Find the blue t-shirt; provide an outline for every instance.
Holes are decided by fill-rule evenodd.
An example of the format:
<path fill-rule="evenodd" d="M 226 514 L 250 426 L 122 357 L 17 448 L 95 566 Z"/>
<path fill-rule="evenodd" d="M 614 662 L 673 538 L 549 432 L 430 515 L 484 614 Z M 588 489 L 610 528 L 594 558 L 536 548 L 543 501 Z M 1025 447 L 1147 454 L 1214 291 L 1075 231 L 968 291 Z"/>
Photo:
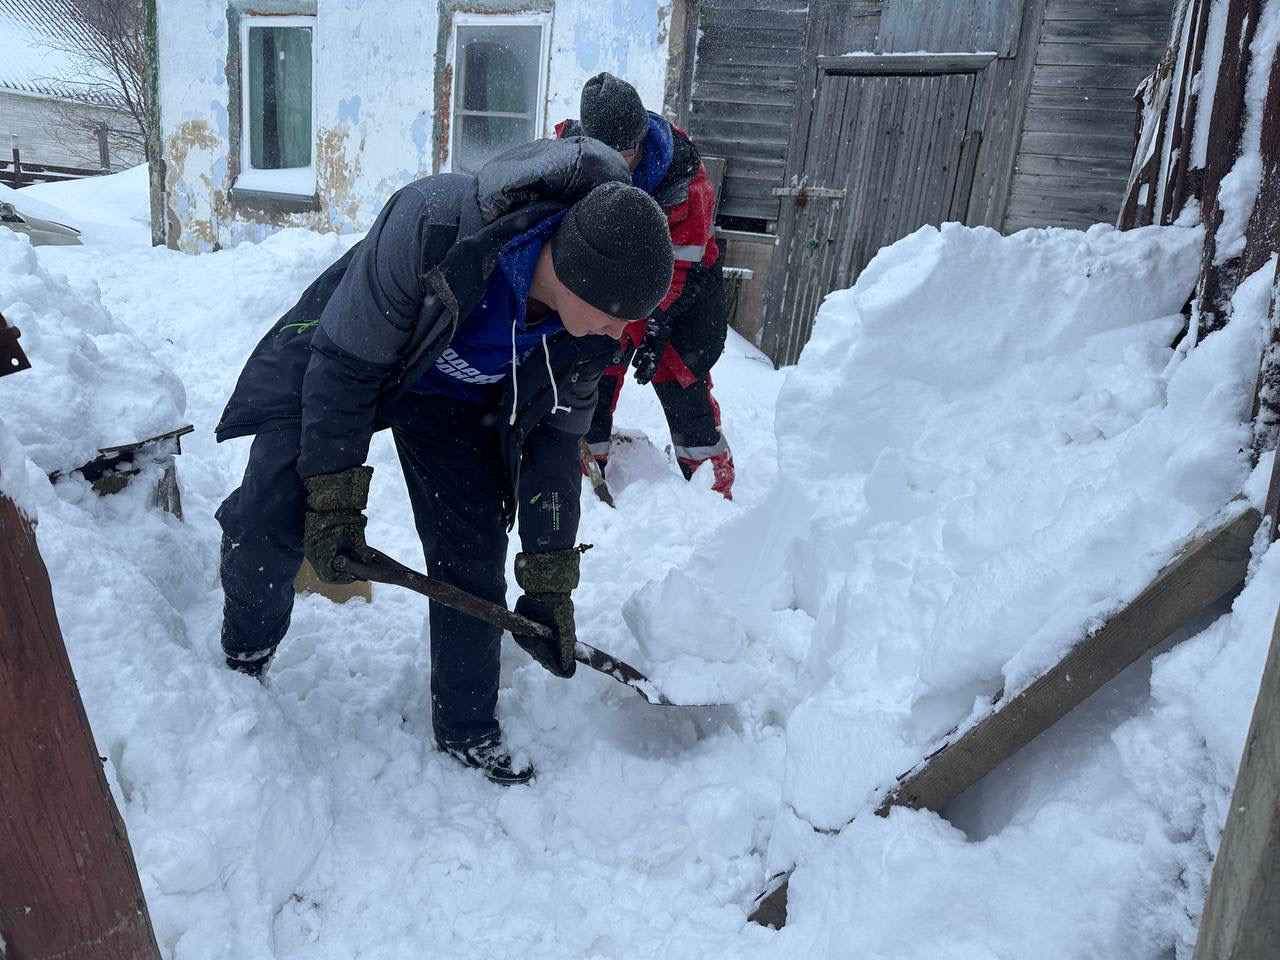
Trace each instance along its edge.
<path fill-rule="evenodd" d="M 486 404 L 492 396 L 491 387 L 508 379 L 512 375 L 513 331 L 516 355 L 522 360 L 540 346 L 542 337 L 553 335 L 565 329 L 559 315 L 552 313 L 531 328 L 526 328 L 526 306 L 534 272 L 540 252 L 563 216 L 563 212 L 553 215 L 504 245 L 498 254 L 498 266 L 492 273 L 482 300 L 459 325 L 452 339 L 430 370 L 416 381 L 411 388 L 414 392 L 446 395 L 477 404 Z"/>

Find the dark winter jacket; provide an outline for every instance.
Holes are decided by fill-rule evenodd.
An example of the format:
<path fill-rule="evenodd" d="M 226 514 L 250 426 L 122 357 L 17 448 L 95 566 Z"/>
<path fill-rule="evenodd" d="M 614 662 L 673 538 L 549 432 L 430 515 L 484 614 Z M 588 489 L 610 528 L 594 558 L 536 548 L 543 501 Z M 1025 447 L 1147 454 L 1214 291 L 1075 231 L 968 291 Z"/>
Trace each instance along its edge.
<path fill-rule="evenodd" d="M 365 461 L 380 409 L 417 381 L 448 345 L 458 325 L 482 299 L 502 246 L 607 181 L 629 181 L 629 172 L 617 154 L 593 140 L 537 141 L 501 155 L 474 176 L 443 174 L 417 180 L 394 193 L 364 239 L 318 277 L 291 310 L 277 322 L 252 352 L 217 428 L 218 441 L 284 426 L 302 427 L 298 474 L 305 477 L 345 470 Z M 512 492 L 559 493 L 559 500 L 575 506 L 580 483 L 575 441 L 588 429 L 600 373 L 617 355 L 617 342 L 598 336 L 575 338 L 563 332 L 548 338 L 546 361 L 522 364 L 504 386 L 498 421 Z M 576 529 L 576 508 L 558 522 Z"/>

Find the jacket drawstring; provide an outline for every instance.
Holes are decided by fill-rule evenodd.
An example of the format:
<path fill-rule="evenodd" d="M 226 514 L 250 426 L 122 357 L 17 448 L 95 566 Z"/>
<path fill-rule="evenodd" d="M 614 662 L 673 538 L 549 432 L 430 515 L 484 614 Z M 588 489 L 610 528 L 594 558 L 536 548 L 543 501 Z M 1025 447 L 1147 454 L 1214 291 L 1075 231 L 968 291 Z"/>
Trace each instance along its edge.
<path fill-rule="evenodd" d="M 541 338 L 544 351 L 544 356 L 553 393 L 553 406 L 551 412 L 553 415 L 558 412 L 571 412 L 571 408 L 560 405 L 558 395 L 558 390 L 549 354 L 549 348 L 547 344 L 547 337 L 544 333 Z"/>
<path fill-rule="evenodd" d="M 513 321 L 511 328 L 512 366 L 512 377 L 513 391 L 512 410 L 509 421 L 509 426 L 514 426 L 516 422 L 518 406 L 518 374 L 517 367 L 518 361 L 517 352 L 516 325 Z"/>
<path fill-rule="evenodd" d="M 518 358 L 515 323 L 512 327 L 512 382 L 513 388 L 512 411 L 508 422 L 509 426 L 514 426 L 517 418 L 518 402 Z M 550 359 L 549 348 L 546 334 L 542 334 L 541 340 L 544 351 L 544 357 L 553 394 L 553 405 L 551 413 L 563 412 L 570 413 L 572 408 L 559 404 L 558 388 Z"/>

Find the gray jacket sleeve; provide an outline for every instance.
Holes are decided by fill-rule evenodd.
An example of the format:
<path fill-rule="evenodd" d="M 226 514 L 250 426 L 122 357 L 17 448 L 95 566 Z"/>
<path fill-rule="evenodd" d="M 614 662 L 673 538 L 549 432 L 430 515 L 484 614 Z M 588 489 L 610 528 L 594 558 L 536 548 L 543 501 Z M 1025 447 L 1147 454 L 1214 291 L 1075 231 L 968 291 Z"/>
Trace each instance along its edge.
<path fill-rule="evenodd" d="M 425 299 L 422 266 L 424 232 L 428 227 L 425 197 L 415 183 L 394 194 L 355 251 L 350 264 L 323 311 L 312 344 L 312 354 L 302 384 L 302 435 L 298 471 L 302 478 L 341 471 L 365 462 L 380 394 L 398 367 L 400 358 L 414 332 Z"/>

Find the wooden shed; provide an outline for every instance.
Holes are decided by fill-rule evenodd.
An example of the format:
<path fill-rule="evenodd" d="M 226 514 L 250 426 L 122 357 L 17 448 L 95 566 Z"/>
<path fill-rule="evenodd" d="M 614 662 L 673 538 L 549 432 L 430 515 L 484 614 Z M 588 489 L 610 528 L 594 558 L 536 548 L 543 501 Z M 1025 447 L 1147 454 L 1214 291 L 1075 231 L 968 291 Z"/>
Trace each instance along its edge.
<path fill-rule="evenodd" d="M 734 326 L 757 341 L 778 364 L 794 363 L 809 336 L 818 305 L 827 292 L 849 286 L 877 251 L 923 225 L 957 221 L 1011 232 L 1032 226 L 1080 227 L 1117 220 L 1133 150 L 1136 87 L 1164 54 L 1175 0 L 774 0 L 688 0 L 677 8 L 667 104 L 708 155 L 726 159 L 719 220 L 730 266 L 749 266 L 754 276 L 739 299 Z"/>

